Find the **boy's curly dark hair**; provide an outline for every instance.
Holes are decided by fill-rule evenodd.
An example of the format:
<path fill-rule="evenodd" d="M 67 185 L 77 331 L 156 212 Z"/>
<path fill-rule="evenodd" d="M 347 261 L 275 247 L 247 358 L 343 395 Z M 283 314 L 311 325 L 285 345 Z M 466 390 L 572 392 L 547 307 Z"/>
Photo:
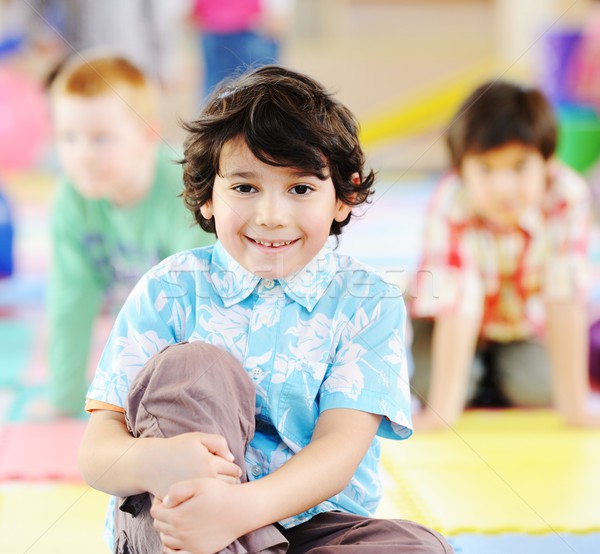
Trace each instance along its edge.
<path fill-rule="evenodd" d="M 555 152 L 557 137 L 557 125 L 552 106 L 539 90 L 504 81 L 497 80 L 484 83 L 473 91 L 459 108 L 448 130 L 447 140 L 453 168 L 459 171 L 464 155 L 471 153 L 481 153 L 514 142 L 519 143 L 536 148 L 545 159 L 549 159 Z"/>
<path fill-rule="evenodd" d="M 348 205 L 357 206 L 368 200 L 375 177 L 373 170 L 364 176 L 364 155 L 358 139 L 358 124 L 352 113 L 328 93 L 318 82 L 307 76 L 279 66 L 271 65 L 254 70 L 222 84 L 210 97 L 196 120 L 183 126 L 189 134 L 186 140 L 183 161 L 184 201 L 203 230 L 215 233 L 214 219 L 206 220 L 199 209 L 212 197 L 213 183 L 219 171 L 220 154 L 225 143 L 234 139 L 242 138 L 255 157 L 264 163 L 279 167 L 290 167 L 306 171 L 324 179 L 331 175 L 337 198 Z M 329 234 L 338 235 L 351 218 L 350 213 L 343 222 L 333 221 Z M 353 182 L 352 177 L 356 172 L 360 178 L 360 183 Z"/>

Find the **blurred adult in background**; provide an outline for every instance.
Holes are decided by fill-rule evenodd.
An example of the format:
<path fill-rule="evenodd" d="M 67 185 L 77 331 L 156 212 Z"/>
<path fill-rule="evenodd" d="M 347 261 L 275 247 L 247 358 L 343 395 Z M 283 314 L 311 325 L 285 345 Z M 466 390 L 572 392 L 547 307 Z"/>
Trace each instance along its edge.
<path fill-rule="evenodd" d="M 104 46 L 132 61 L 152 79 L 162 85 L 167 85 L 176 79 L 181 68 L 178 53 L 178 45 L 185 16 L 189 9 L 191 0 L 104 0 L 100 2 L 92 0 L 31 0 L 26 3 L 18 0 L 19 7 L 12 10 L 19 12 L 27 18 L 27 41 L 31 47 L 46 54 L 55 61 L 92 47 Z M 6 0 L 10 4 L 16 3 Z"/>
<path fill-rule="evenodd" d="M 202 82 L 203 96 L 207 96 L 221 80 L 249 67 L 253 67 L 280 62 L 280 53 L 282 39 L 291 27 L 294 9 L 294 0 L 195 0 L 192 19 L 199 31 L 204 67 Z"/>

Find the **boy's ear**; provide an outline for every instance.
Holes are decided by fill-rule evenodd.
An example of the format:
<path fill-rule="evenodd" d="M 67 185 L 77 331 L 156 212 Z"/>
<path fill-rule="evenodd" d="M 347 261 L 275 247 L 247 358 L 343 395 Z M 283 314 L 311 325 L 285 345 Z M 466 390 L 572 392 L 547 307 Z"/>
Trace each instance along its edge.
<path fill-rule="evenodd" d="M 353 207 L 345 203 L 340 200 L 337 201 L 336 211 L 334 216 L 334 220 L 338 222 L 342 222 L 346 220 Z"/>
<path fill-rule="evenodd" d="M 212 202 L 208 200 L 205 204 L 200 207 L 200 211 L 202 216 L 206 219 L 208 220 L 212 219 L 213 215 Z"/>
<path fill-rule="evenodd" d="M 334 217 L 335 221 L 342 222 L 346 220 L 351 211 L 353 206 L 345 203 L 338 199 L 336 209 L 336 213 Z M 360 176 L 358 173 L 354 173 L 351 178 L 353 183 L 357 185 L 360 184 Z M 351 195 L 352 202 L 354 202 L 356 198 L 356 194 Z"/>

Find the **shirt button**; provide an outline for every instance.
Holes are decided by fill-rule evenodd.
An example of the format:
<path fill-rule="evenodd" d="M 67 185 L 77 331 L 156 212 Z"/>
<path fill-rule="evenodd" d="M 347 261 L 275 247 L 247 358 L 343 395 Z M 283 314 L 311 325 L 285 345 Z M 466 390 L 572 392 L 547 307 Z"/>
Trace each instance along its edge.
<path fill-rule="evenodd" d="M 264 325 L 268 325 L 269 321 L 269 320 L 268 316 L 262 316 L 260 319 L 260 323 Z"/>
<path fill-rule="evenodd" d="M 262 472 L 260 467 L 258 466 L 254 466 L 252 469 L 252 475 L 256 477 L 260 476 Z"/>
<path fill-rule="evenodd" d="M 262 370 L 258 367 L 257 367 L 252 370 L 252 374 L 254 378 L 259 378 L 262 374 Z"/>
<path fill-rule="evenodd" d="M 268 279 L 266 280 L 264 280 L 263 285 L 268 289 L 272 289 L 275 285 L 275 284 L 274 280 Z"/>

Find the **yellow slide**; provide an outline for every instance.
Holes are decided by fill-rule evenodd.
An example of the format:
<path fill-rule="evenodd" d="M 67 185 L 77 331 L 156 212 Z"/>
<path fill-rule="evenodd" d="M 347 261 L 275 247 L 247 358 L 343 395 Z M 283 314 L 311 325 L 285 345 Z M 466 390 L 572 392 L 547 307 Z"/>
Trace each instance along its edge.
<path fill-rule="evenodd" d="M 451 118 L 460 104 L 474 88 L 489 77 L 491 64 L 485 64 L 448 80 L 435 84 L 424 91 L 417 91 L 409 96 L 395 101 L 380 109 L 370 117 L 363 118 L 361 138 L 362 144 L 368 149 L 383 143 L 406 138 L 436 129 L 444 129 L 450 122 Z"/>

